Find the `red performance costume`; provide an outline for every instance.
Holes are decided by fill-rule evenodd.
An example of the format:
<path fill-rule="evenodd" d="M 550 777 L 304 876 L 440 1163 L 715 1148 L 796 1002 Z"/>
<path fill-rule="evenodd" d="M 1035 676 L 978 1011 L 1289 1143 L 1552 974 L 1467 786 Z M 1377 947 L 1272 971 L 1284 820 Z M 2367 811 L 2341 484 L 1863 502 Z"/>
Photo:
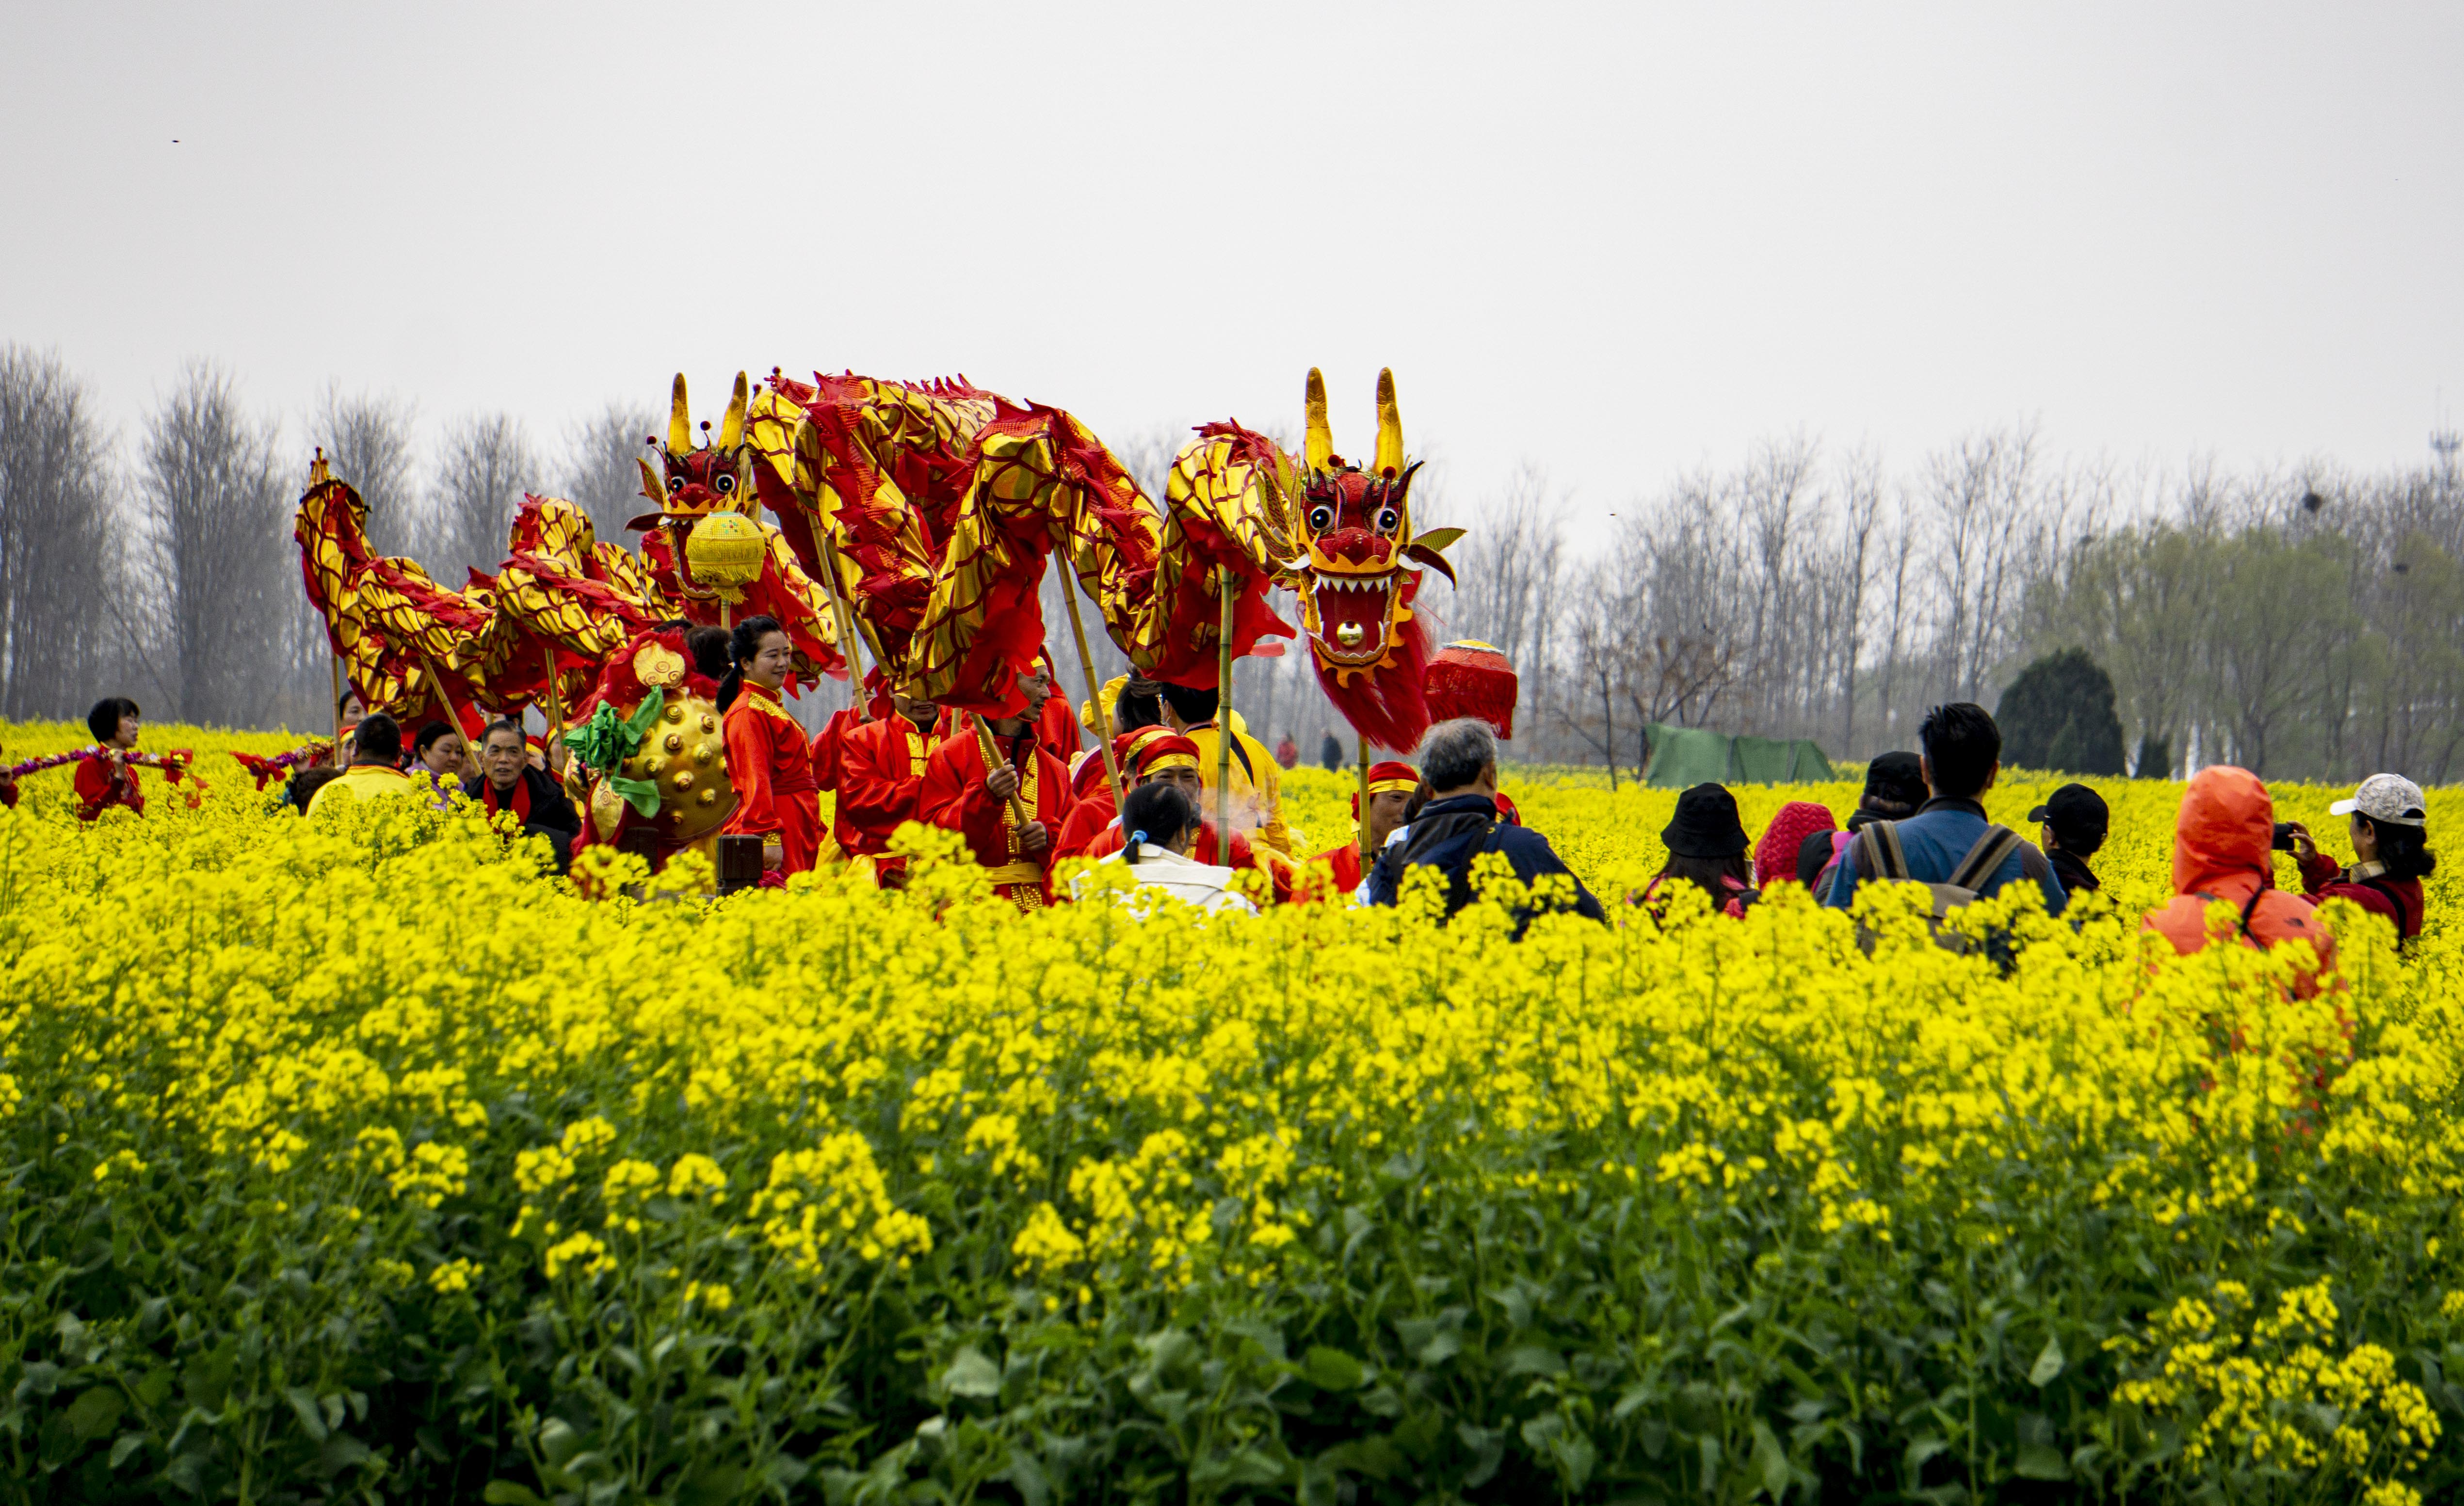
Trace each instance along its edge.
<path fill-rule="evenodd" d="M 895 713 L 843 729 L 836 747 L 836 802 L 832 833 L 840 848 L 850 858 L 872 857 L 881 871 L 894 871 L 905 860 L 887 857 L 891 840 L 901 823 L 921 818 L 918 810 L 935 739 L 932 733 L 918 731 L 909 717 Z"/>
<path fill-rule="evenodd" d="M 962 720 L 929 756 L 918 801 L 917 818 L 962 835 L 988 883 L 1024 911 L 1051 904 L 1050 867 L 1057 849 L 1058 835 L 1070 809 L 1067 771 L 1040 745 L 1032 722 L 1020 736 L 977 732 L 971 720 Z M 1020 847 L 1016 820 L 1008 801 L 994 797 L 985 787 L 987 770 L 979 745 L 987 735 L 997 756 L 1018 771 L 1021 785 L 1016 798 L 1031 819 L 1043 822 L 1051 838 L 1042 850 L 1030 853 Z"/>
<path fill-rule="evenodd" d="M 1149 728 L 1123 735 L 1123 742 L 1135 741 L 1123 757 L 1125 778 L 1134 783 L 1168 769 L 1199 770 L 1198 746 L 1188 738 L 1161 728 Z M 1232 832 L 1229 866 L 1237 872 L 1254 868 L 1267 874 L 1275 902 L 1287 900 L 1299 868 L 1268 848 L 1263 856 L 1240 830 Z M 1075 855 L 1099 861 L 1126 848 L 1127 836 L 1110 803 L 1107 790 L 1099 823 Z M 1211 820 L 1204 822 L 1192 847 L 1193 857 L 1211 863 L 1219 850 L 1219 832 Z M 1083 808 L 1072 811 L 1070 828 L 1074 832 L 1083 818 Z"/>
<path fill-rule="evenodd" d="M 1072 774 L 1073 807 L 1057 840 L 1056 858 L 1105 855 L 1089 850 L 1091 842 L 1116 820 L 1118 812 L 1100 748 L 1082 755 Z M 1134 785 L 1138 775 L 1138 755 L 1148 745 L 1174 734 L 1164 726 L 1153 726 L 1121 732 L 1113 738 L 1114 761 L 1126 785 Z M 1105 852 L 1119 850 L 1121 843 L 1115 840 Z"/>
<path fill-rule="evenodd" d="M 135 768 L 104 752 L 78 762 L 74 774 L 74 789 L 79 802 L 77 818 L 88 823 L 98 819 L 103 810 L 120 804 L 142 816 L 145 807 Z"/>
<path fill-rule="evenodd" d="M 1356 790 L 1352 797 L 1352 813 L 1354 824 L 1354 840 L 1312 856 L 1308 862 L 1312 871 L 1323 865 L 1332 871 L 1336 886 L 1334 892 L 1323 897 L 1339 902 L 1355 892 L 1365 877 L 1357 839 L 1360 796 Z M 1383 761 L 1371 768 L 1367 786 L 1371 796 L 1389 793 L 1411 793 L 1418 788 L 1419 776 L 1412 765 L 1398 761 Z"/>
<path fill-rule="evenodd" d="M 723 719 L 729 777 L 741 800 L 723 831 L 731 835 L 756 835 L 781 847 L 781 874 L 789 875 L 811 869 L 818 856 L 822 833 L 812 753 L 802 728 L 783 708 L 777 692 L 746 679 Z"/>

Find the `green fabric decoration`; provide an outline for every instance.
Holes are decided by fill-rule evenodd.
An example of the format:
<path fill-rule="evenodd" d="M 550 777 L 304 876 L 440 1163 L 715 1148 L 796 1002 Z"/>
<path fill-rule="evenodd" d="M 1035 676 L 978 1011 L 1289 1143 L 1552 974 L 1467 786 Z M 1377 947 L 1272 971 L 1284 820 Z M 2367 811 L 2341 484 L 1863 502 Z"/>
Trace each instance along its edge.
<path fill-rule="evenodd" d="M 601 773 L 603 782 L 647 818 L 657 816 L 661 798 L 654 781 L 625 777 L 620 772 L 625 762 L 643 743 L 664 709 L 665 695 L 662 688 L 652 687 L 629 718 L 603 701 L 588 721 L 563 733 L 563 740 L 584 765 Z"/>

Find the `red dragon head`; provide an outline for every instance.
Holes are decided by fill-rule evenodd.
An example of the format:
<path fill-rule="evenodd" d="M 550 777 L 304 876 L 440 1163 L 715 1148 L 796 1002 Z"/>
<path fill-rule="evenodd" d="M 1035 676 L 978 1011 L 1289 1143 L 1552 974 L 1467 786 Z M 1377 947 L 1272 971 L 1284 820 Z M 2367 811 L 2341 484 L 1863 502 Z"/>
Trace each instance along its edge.
<path fill-rule="evenodd" d="M 1376 390 L 1379 428 L 1374 464 L 1366 469 L 1344 462 L 1333 450 L 1322 373 L 1312 368 L 1307 382 L 1306 473 L 1300 521 L 1308 557 L 1297 572 L 1306 634 L 1329 697 L 1365 737 L 1387 748 L 1414 748 L 1429 718 L 1420 686 L 1428 641 L 1412 609 L 1423 564 L 1454 578 L 1440 551 L 1462 535 L 1459 529 L 1441 529 L 1416 537 L 1411 529 L 1409 491 L 1418 464 L 1407 461 L 1391 369 L 1380 371 Z"/>
<path fill-rule="evenodd" d="M 737 373 L 730 404 L 715 443 L 697 443 L 692 425 L 686 379 L 680 372 L 673 381 L 669 436 L 663 445 L 655 439 L 645 441 L 661 450 L 662 466 L 655 469 L 648 459 L 639 460 L 646 498 L 659 503 L 659 511 L 630 519 L 628 529 L 669 528 L 679 541 L 702 516 L 724 510 L 757 516 L 759 506 L 753 484 L 755 453 L 745 437 L 750 387 L 745 373 Z M 710 426 L 706 420 L 700 426 L 706 437 Z"/>

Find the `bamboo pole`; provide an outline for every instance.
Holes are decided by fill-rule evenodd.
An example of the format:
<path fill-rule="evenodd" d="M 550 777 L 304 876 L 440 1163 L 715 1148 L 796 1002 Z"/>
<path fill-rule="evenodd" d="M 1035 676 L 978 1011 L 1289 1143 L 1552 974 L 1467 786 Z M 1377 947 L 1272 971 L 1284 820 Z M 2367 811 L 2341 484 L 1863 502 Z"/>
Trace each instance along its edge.
<path fill-rule="evenodd" d="M 842 592 L 839 579 L 839 557 L 833 537 L 824 531 L 820 541 L 824 557 L 825 576 L 843 658 L 849 673 L 852 719 L 860 725 L 867 720 L 866 698 L 864 691 L 863 649 L 867 647 L 855 626 L 851 607 Z"/>
<path fill-rule="evenodd" d="M 1365 881 L 1375 856 L 1371 849 L 1370 820 L 1370 747 L 1363 733 L 1358 736 L 1357 836 L 1362 874 Z"/>
<path fill-rule="evenodd" d="M 1098 746 L 1117 813 L 1122 812 L 1125 797 L 1122 778 L 1114 753 L 1110 709 L 1104 705 L 1078 600 L 1078 585 L 1074 569 L 1065 566 L 1064 593 L 1091 707 L 1095 710 Z"/>
<path fill-rule="evenodd" d="M 1217 715 L 1219 741 L 1217 795 L 1218 865 L 1231 866 L 1231 829 L 1229 823 L 1229 779 L 1234 733 L 1232 718 L 1232 647 L 1236 596 L 1235 576 L 1228 567 L 1219 567 L 1218 578 L 1221 616 L 1219 643 L 1219 702 Z"/>
<path fill-rule="evenodd" d="M 1000 757 L 987 723 L 980 713 L 969 712 L 970 718 L 976 731 L 980 756 L 988 774 L 1002 761 Z M 1008 798 L 1008 804 L 1016 825 L 1022 827 L 1032 818 L 1017 794 L 1013 793 Z"/>
<path fill-rule="evenodd" d="M 556 775 L 556 756 L 562 729 L 562 709 L 557 664 L 553 645 L 542 644 L 542 651 L 545 661 L 549 724 L 545 740 L 545 761 L 552 777 Z M 470 758 L 475 768 L 477 764 L 476 754 L 473 753 Z"/>
<path fill-rule="evenodd" d="M 339 772 L 342 767 L 341 741 L 342 737 L 341 706 L 343 680 L 341 660 L 337 656 L 330 659 L 332 677 L 332 711 L 334 735 L 331 757 L 333 767 Z"/>

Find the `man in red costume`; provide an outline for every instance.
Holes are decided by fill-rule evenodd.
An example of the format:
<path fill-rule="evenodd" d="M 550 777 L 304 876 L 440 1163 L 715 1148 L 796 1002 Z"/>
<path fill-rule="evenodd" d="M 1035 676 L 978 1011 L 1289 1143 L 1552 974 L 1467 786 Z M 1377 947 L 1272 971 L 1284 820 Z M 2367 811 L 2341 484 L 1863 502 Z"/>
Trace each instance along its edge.
<path fill-rule="evenodd" d="M 844 728 L 836 740 L 836 800 L 832 837 L 848 859 L 871 858 L 881 887 L 904 886 L 906 859 L 889 856 L 890 842 L 900 823 L 918 818 L 918 806 L 935 740 L 938 710 L 934 702 L 889 691 L 890 714 Z"/>
<path fill-rule="evenodd" d="M 1050 677 L 1040 664 L 1019 673 L 1017 684 L 1025 709 L 1021 715 L 985 721 L 970 715 L 958 718 L 948 735 L 929 756 L 918 803 L 917 818 L 963 835 L 988 884 L 1025 911 L 1051 904 L 1050 867 L 1057 835 L 1071 807 L 1067 773 L 1060 761 L 1039 744 L 1035 715 L 1049 696 Z"/>
<path fill-rule="evenodd" d="M 1407 762 L 1386 761 L 1372 766 L 1369 775 L 1369 835 L 1372 851 L 1379 850 L 1401 822 L 1419 780 L 1416 769 Z M 1313 856 L 1309 862 L 1313 874 L 1322 866 L 1331 870 L 1334 883 L 1331 891 L 1319 891 L 1310 884 L 1304 891 L 1340 903 L 1358 889 L 1364 875 L 1356 839 Z M 1353 822 L 1358 823 L 1360 797 L 1356 791 L 1352 797 Z"/>
<path fill-rule="evenodd" d="M 1176 784 L 1196 802 L 1203 792 L 1199 750 L 1191 739 L 1157 727 L 1124 734 L 1124 740 L 1136 739 L 1124 757 L 1126 781 L 1133 787 L 1158 782 Z M 1299 866 L 1236 830 L 1232 833 L 1229 864 L 1236 872 L 1255 868 L 1267 876 L 1275 902 L 1288 900 Z M 1115 815 L 1107 809 L 1077 855 L 1098 861 L 1123 849 L 1128 841 Z M 1220 849 L 1218 830 L 1210 819 L 1203 823 L 1191 852 L 1200 861 L 1213 863 Z M 1070 831 L 1079 822 L 1080 812 L 1072 812 Z"/>
<path fill-rule="evenodd" d="M 1045 750 L 1066 762 L 1081 749 L 1081 732 L 1077 718 L 1067 697 L 1058 690 L 1058 672 L 1047 650 L 1039 660 L 1046 679 L 1047 696 L 1035 709 L 1038 739 Z"/>
<path fill-rule="evenodd" d="M 763 840 L 763 867 L 783 877 L 809 870 L 817 860 L 822 832 L 811 752 L 802 726 L 783 708 L 781 691 L 794 666 L 794 646 L 788 634 L 772 618 L 756 616 L 734 628 L 736 695 L 729 699 L 730 685 L 721 684 L 728 774 L 740 801 L 723 831 L 730 835 L 757 835 Z"/>
<path fill-rule="evenodd" d="M 1056 859 L 1088 856 L 1089 843 L 1116 820 L 1117 809 L 1100 749 L 1094 749 L 1082 755 L 1072 771 L 1073 807 L 1057 839 Z M 1126 786 L 1134 787 L 1138 780 L 1138 753 L 1152 741 L 1173 735 L 1169 729 L 1157 725 L 1122 731 L 1113 738 L 1114 759 Z M 1116 840 L 1109 850 L 1119 850 L 1120 844 Z"/>

